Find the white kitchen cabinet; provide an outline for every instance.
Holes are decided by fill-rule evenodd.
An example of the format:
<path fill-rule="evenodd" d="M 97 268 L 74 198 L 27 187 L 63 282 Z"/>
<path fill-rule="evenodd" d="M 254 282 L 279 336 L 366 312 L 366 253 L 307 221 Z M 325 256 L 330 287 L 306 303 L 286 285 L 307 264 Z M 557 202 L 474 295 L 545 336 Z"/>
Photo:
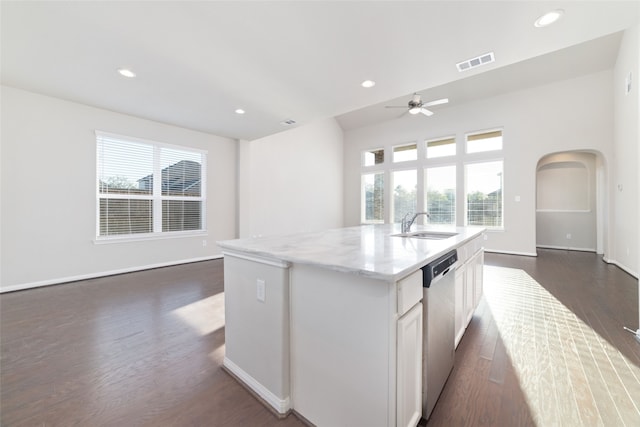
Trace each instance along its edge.
<path fill-rule="evenodd" d="M 290 306 L 291 342 L 291 390 L 294 409 L 314 425 L 337 427 L 346 426 L 415 427 L 422 414 L 422 303 L 422 271 L 419 270 L 395 283 L 354 275 L 308 265 L 293 264 L 291 268 Z"/>
<path fill-rule="evenodd" d="M 466 288 L 465 283 L 465 275 L 463 266 L 460 266 L 455 272 L 455 311 L 454 309 L 455 317 L 454 325 L 455 335 L 455 346 L 457 347 L 465 331 L 466 325 L 464 317 L 465 295 Z"/>
<path fill-rule="evenodd" d="M 285 417 L 292 409 L 316 426 L 415 427 L 423 414 L 422 396 L 425 306 L 420 302 L 423 296 L 421 267 L 451 250 L 465 244 L 461 265 L 477 252 L 473 246 L 465 246 L 483 231 L 474 227 L 457 227 L 455 235 L 444 242 L 396 237 L 398 224 L 356 227 L 257 239 L 241 239 L 219 242 L 225 256 L 225 369 L 257 394 L 265 404 Z M 465 274 L 461 269 L 462 291 L 455 294 L 464 302 L 455 306 L 463 314 L 466 297 Z M 464 331 L 467 319 L 460 316 L 457 324 Z"/>
<path fill-rule="evenodd" d="M 422 365 L 423 305 L 419 302 L 411 310 L 398 320 L 397 329 L 397 381 L 396 410 L 398 427 L 415 427 L 422 417 Z"/>
<path fill-rule="evenodd" d="M 402 316 L 406 313 L 416 304 L 423 299 L 423 271 L 420 269 L 397 282 L 398 315 Z"/>
<path fill-rule="evenodd" d="M 464 310 L 465 329 L 467 325 L 468 325 L 472 318 L 475 307 L 474 301 L 475 301 L 474 285 L 475 277 L 475 267 L 474 263 L 475 255 L 469 259 L 465 265 L 464 272 L 465 278 L 464 282 L 465 288 L 464 306 Z"/>
<path fill-rule="evenodd" d="M 484 253 L 482 245 L 482 235 L 460 247 L 463 257 L 459 260 L 460 264 L 456 270 L 455 281 L 455 346 L 457 347 L 465 331 L 482 296 L 483 288 L 483 275 Z"/>
<path fill-rule="evenodd" d="M 475 257 L 475 265 L 474 288 L 474 301 L 475 307 L 477 307 L 483 294 L 483 279 L 484 257 L 484 251 L 480 250 Z"/>

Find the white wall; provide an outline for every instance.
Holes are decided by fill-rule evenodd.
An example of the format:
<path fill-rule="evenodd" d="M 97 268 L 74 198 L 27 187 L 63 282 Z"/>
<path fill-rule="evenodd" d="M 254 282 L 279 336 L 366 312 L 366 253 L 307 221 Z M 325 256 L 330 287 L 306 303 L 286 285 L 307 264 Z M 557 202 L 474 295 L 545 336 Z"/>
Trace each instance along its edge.
<path fill-rule="evenodd" d="M 321 230 L 343 226 L 343 133 L 335 119 L 326 119 L 253 141 L 241 141 L 239 148 L 239 237 L 246 237 Z"/>
<path fill-rule="evenodd" d="M 409 116 L 345 132 L 345 225 L 359 224 L 360 218 L 360 152 L 365 149 L 383 147 L 390 149 L 394 144 L 455 134 L 460 151 L 465 132 L 504 127 L 504 200 L 505 206 L 504 231 L 489 232 L 486 247 L 490 250 L 522 254 L 535 254 L 536 238 L 535 180 L 537 162 L 545 155 L 558 152 L 579 150 L 601 152 L 607 165 L 611 165 L 613 146 L 613 122 L 612 71 L 604 71 L 586 76 L 459 105 L 452 98 L 450 107 L 439 109 L 436 115 L 429 118 L 422 116 Z M 520 202 L 515 201 L 516 196 L 520 196 Z"/>
<path fill-rule="evenodd" d="M 612 170 L 610 185 L 611 218 L 610 231 L 615 238 L 611 243 L 611 249 L 607 256 L 608 260 L 637 275 L 640 271 L 638 262 L 640 233 L 638 225 L 640 214 L 638 205 L 639 199 L 638 148 L 640 144 L 639 118 L 640 114 L 640 97 L 638 87 L 640 83 L 640 57 L 639 26 L 625 32 L 621 44 L 613 75 L 614 123 L 614 166 Z M 626 94 L 625 79 L 629 73 L 632 73 L 632 86 L 630 94 Z"/>
<path fill-rule="evenodd" d="M 539 161 L 537 172 L 537 189 L 536 242 L 538 247 L 559 248 L 591 251 L 595 252 L 597 247 L 596 218 L 597 209 L 596 202 L 596 155 L 592 153 L 575 152 L 548 155 Z"/>
<path fill-rule="evenodd" d="M 1 291 L 60 282 L 114 272 L 214 257 L 220 254 L 216 241 L 235 237 L 236 199 L 236 141 L 146 120 L 3 86 L 2 90 L 1 229 Z M 96 142 L 95 129 L 109 132 L 208 150 L 207 220 L 208 234 L 204 236 L 121 243 L 95 244 L 96 220 Z"/>

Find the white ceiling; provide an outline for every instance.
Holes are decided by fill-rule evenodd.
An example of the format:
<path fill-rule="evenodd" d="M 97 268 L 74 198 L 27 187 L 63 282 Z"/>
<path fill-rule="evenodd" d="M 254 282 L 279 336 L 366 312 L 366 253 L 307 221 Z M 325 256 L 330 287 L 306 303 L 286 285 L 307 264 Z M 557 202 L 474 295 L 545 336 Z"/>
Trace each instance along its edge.
<path fill-rule="evenodd" d="M 636 1 L 277 1 L 95 1 L 13 2 L 1 1 L 1 68 L 3 84 L 123 113 L 224 136 L 252 140 L 284 130 L 280 122 L 292 118 L 299 124 L 333 116 L 347 129 L 398 116 L 399 110 L 384 109 L 385 104 L 404 105 L 412 92 L 420 91 L 426 100 L 449 96 L 452 105 L 480 97 L 612 67 L 621 37 L 616 33 L 638 23 L 640 2 Z M 455 63 L 494 50 L 497 62 L 460 74 Z M 559 8 L 566 10 L 560 22 L 541 30 L 532 25 L 542 13 Z M 115 72 L 124 66 L 138 73 L 135 79 L 125 79 Z M 378 82 L 374 88 L 364 89 L 359 84 L 367 78 Z M 238 107 L 247 111 L 242 117 L 233 112 Z"/>

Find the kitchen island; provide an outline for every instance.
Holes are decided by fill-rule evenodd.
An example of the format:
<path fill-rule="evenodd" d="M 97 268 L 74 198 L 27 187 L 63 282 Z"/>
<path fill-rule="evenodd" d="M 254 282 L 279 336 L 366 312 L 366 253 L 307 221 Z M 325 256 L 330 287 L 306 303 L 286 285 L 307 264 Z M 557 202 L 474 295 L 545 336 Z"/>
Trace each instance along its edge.
<path fill-rule="evenodd" d="M 400 225 L 365 225 L 319 232 L 217 242 L 224 253 L 225 295 L 225 352 L 224 367 L 279 415 L 285 416 L 292 410 L 311 423 L 320 426 L 360 425 L 375 426 L 415 426 L 422 415 L 422 267 L 453 249 L 458 249 L 461 266 L 473 255 L 482 252 L 482 227 L 419 227 L 415 229 L 452 233 L 451 238 L 427 239 L 394 236 L 400 233 Z M 482 291 L 473 287 L 472 291 L 461 290 L 462 300 L 474 307 Z"/>

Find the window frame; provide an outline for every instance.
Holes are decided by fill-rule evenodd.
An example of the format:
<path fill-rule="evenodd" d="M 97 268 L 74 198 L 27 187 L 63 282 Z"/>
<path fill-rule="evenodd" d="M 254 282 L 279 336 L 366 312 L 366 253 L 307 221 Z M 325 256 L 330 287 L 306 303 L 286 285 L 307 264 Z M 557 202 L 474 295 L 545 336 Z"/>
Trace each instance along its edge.
<path fill-rule="evenodd" d="M 360 218 L 361 224 L 384 224 L 386 221 L 386 216 L 385 211 L 386 207 L 387 177 L 388 175 L 384 169 L 378 169 L 376 170 L 362 170 L 360 176 L 360 197 L 361 201 Z M 366 216 L 367 208 L 366 191 L 364 191 L 365 179 L 366 175 L 373 175 L 375 180 L 375 175 L 379 174 L 382 175 L 383 184 L 382 187 L 382 220 L 367 220 Z"/>
<path fill-rule="evenodd" d="M 391 151 L 391 163 L 395 165 L 400 165 L 400 164 L 404 165 L 405 163 L 418 161 L 420 159 L 419 148 L 420 145 L 418 141 L 410 141 L 412 142 L 400 143 L 402 144 L 393 145 Z M 400 149 L 405 147 L 407 151 L 415 149 L 416 155 L 415 159 L 399 160 L 395 160 L 396 149 Z M 406 150 L 398 150 L 399 153 Z"/>
<path fill-rule="evenodd" d="M 427 164 L 423 165 L 423 209 L 425 212 L 429 212 L 428 205 L 429 200 L 427 195 L 428 189 L 428 170 L 440 168 L 453 168 L 455 184 L 454 194 L 453 213 L 454 220 L 452 224 L 446 224 L 435 222 L 432 224 L 451 226 L 457 226 L 458 214 L 458 193 L 459 189 L 458 176 L 459 163 L 450 161 L 447 163 Z M 451 160 L 451 156 L 447 156 L 447 159 Z"/>
<path fill-rule="evenodd" d="M 389 205 L 389 212 L 388 223 L 400 223 L 403 217 L 395 218 L 395 211 L 396 207 L 395 192 L 396 184 L 395 179 L 395 173 L 410 172 L 415 172 L 416 178 L 415 208 L 413 209 L 413 213 L 418 212 L 420 207 L 420 190 L 419 192 L 420 171 L 420 167 L 405 167 L 401 168 L 394 168 L 389 170 L 389 183 L 388 188 L 390 188 L 390 194 L 387 199 L 382 199 L 387 201 Z"/>
<path fill-rule="evenodd" d="M 485 227 L 487 231 L 505 231 L 505 192 L 504 157 L 495 158 L 491 158 L 465 161 L 463 165 L 464 189 L 464 198 L 463 203 L 464 207 L 463 226 L 470 226 Z M 467 166 L 489 163 L 495 163 L 500 162 L 502 167 L 501 178 L 501 198 L 500 202 L 501 212 L 501 226 L 476 225 L 469 225 L 468 220 L 468 175 Z"/>
<path fill-rule="evenodd" d="M 422 137 L 402 143 L 388 143 L 380 144 L 379 140 L 372 143 L 371 148 L 365 147 L 360 148 L 361 153 L 373 150 L 379 150 L 380 145 L 384 147 L 384 163 L 368 166 L 360 165 L 360 175 L 375 173 L 383 173 L 385 178 L 383 199 L 384 224 L 394 224 L 394 193 L 393 172 L 401 170 L 416 169 L 418 174 L 417 189 L 417 209 L 427 208 L 427 197 L 426 174 L 427 169 L 444 166 L 455 165 L 456 169 L 456 177 L 455 226 L 467 226 L 467 187 L 466 164 L 500 161 L 503 169 L 501 210 L 502 220 L 502 227 L 486 226 L 487 232 L 500 232 L 505 231 L 507 224 L 505 181 L 505 126 L 497 126 L 484 128 L 486 130 L 458 131 L 445 130 L 434 134 L 440 136 L 432 136 Z M 500 131 L 502 138 L 502 148 L 493 150 L 467 153 L 467 140 L 468 136 Z M 444 140 L 453 139 L 455 143 L 455 155 L 432 157 L 427 157 L 427 143 Z M 417 152 L 417 160 L 393 161 L 394 150 L 400 147 L 411 146 L 415 144 Z M 361 177 L 360 190 L 361 203 L 360 218 L 360 224 L 380 223 L 380 221 L 373 222 L 364 220 L 365 213 L 364 190 Z"/>
<path fill-rule="evenodd" d="M 361 151 L 361 167 L 365 168 L 369 168 L 380 167 L 385 163 L 386 159 L 385 160 L 386 155 L 384 147 L 377 147 L 379 148 L 374 148 Z M 373 154 L 376 152 L 382 152 L 382 162 L 378 163 L 374 163 L 369 165 L 366 164 L 366 155 L 369 154 Z"/>
<path fill-rule="evenodd" d="M 98 244 L 134 241 L 156 240 L 208 235 L 207 226 L 207 159 L 208 151 L 192 147 L 172 144 L 96 130 L 95 157 L 96 170 L 94 175 L 96 180 L 95 189 L 96 193 L 95 230 L 94 243 Z M 153 152 L 153 189 L 151 194 L 147 195 L 115 194 L 101 193 L 99 183 L 100 179 L 99 152 L 100 138 L 105 138 L 152 146 Z M 141 200 L 151 200 L 153 216 L 152 223 L 152 232 L 146 233 L 100 235 L 100 203 L 102 199 Z M 162 179 L 155 179 L 156 176 L 162 177 L 162 171 L 160 159 L 162 149 L 175 150 L 197 154 L 201 155 L 200 180 L 200 196 L 175 196 L 162 194 Z M 162 231 L 163 225 L 163 201 L 200 201 L 200 229 L 196 230 Z"/>
<path fill-rule="evenodd" d="M 458 146 L 457 142 L 456 135 L 447 135 L 447 136 L 425 139 L 424 142 L 424 156 L 427 161 L 438 161 L 435 159 L 451 159 L 455 159 L 458 155 Z M 442 142 L 451 141 L 449 140 L 453 141 L 454 153 L 450 155 L 432 156 L 431 158 L 429 155 L 429 143 Z"/>
<path fill-rule="evenodd" d="M 464 154 L 471 156 L 480 155 L 486 153 L 492 153 L 503 152 L 504 148 L 504 130 L 501 126 L 497 128 L 492 128 L 484 130 L 470 132 L 464 133 Z M 500 131 L 501 143 L 501 147 L 497 149 L 484 150 L 469 152 L 469 138 L 475 136 L 487 134 L 495 133 Z"/>

